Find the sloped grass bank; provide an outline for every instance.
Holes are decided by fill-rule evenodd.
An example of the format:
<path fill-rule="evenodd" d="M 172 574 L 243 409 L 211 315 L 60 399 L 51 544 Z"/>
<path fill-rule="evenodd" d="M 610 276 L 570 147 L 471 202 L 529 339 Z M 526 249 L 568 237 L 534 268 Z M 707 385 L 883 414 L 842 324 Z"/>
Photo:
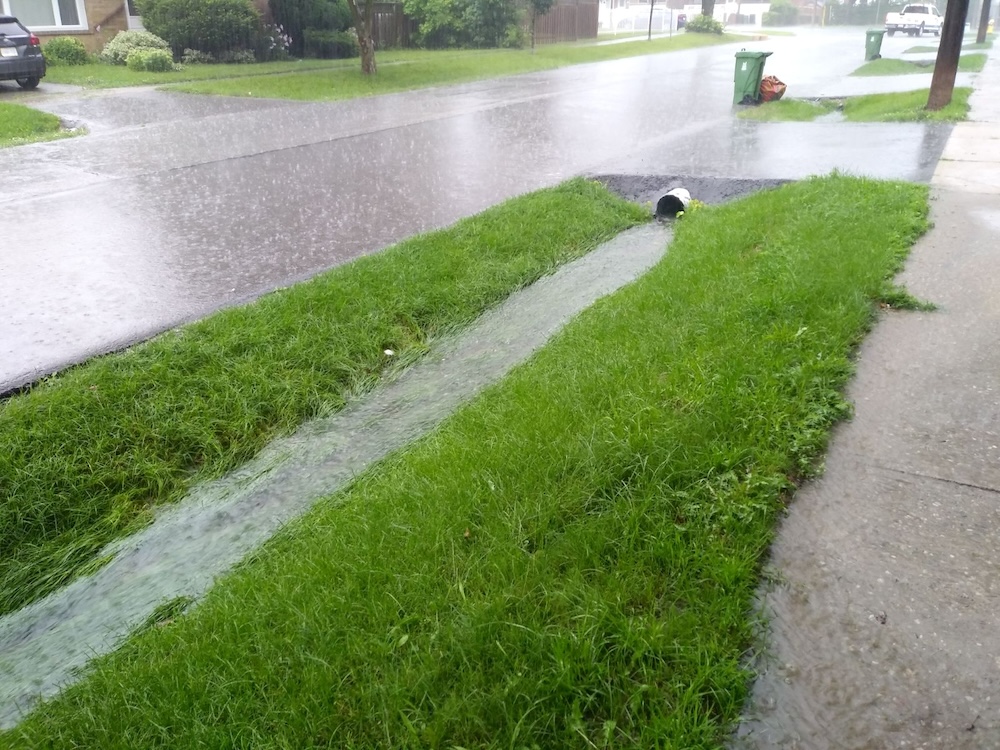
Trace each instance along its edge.
<path fill-rule="evenodd" d="M 287 433 L 311 417 L 340 408 L 348 393 L 370 387 L 390 361 L 382 351 L 394 349 L 397 361 L 420 354 L 429 338 L 469 321 L 514 291 L 563 263 L 580 256 L 614 234 L 648 218 L 646 211 L 613 196 L 597 184 L 578 179 L 556 188 L 517 198 L 442 231 L 423 235 L 240 308 L 224 311 L 126 352 L 93 360 L 0 405 L 0 613 L 12 611 L 57 587 L 98 560 L 102 546 L 148 520 L 151 508 L 182 496 L 193 481 L 218 476 L 246 461 L 276 435 Z"/>
<path fill-rule="evenodd" d="M 850 355 L 870 325 L 910 244 L 926 229 L 927 188 L 835 176 L 801 183 L 686 216 L 665 259 L 646 276 L 586 311 L 535 357 L 415 446 L 380 465 L 280 534 L 187 614 L 137 636 L 120 651 L 99 661 L 89 677 L 1 738 L 10 747 L 468 748 L 718 747 L 742 707 L 748 683 L 743 657 L 752 646 L 751 601 L 775 520 L 797 480 L 812 471 L 832 424 L 850 411 L 840 392 L 851 372 Z"/>

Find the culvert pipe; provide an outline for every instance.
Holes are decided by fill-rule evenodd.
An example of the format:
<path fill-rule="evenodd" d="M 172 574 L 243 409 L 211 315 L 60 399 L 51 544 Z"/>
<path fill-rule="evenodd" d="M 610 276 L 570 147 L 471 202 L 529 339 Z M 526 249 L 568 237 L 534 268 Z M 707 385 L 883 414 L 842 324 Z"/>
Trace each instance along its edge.
<path fill-rule="evenodd" d="M 655 212 L 656 217 L 661 218 L 674 218 L 679 213 L 686 211 L 691 200 L 691 196 L 688 190 L 683 188 L 674 188 L 669 191 L 658 199 Z"/>

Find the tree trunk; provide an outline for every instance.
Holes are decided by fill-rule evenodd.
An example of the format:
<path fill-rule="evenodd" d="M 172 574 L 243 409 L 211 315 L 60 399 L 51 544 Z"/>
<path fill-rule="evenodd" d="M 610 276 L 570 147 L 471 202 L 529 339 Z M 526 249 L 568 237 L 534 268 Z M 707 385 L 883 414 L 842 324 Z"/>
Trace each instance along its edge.
<path fill-rule="evenodd" d="M 359 4 L 359 0 L 346 0 L 355 24 L 355 29 L 359 46 L 362 73 L 366 75 L 374 75 L 377 71 L 375 56 L 375 47 L 372 34 L 373 0 L 364 0 L 363 9 Z"/>
<path fill-rule="evenodd" d="M 534 54 L 535 52 L 535 27 L 537 15 L 537 11 L 532 8 L 531 15 L 531 25 L 530 29 L 531 37 L 531 53 Z"/>
<path fill-rule="evenodd" d="M 366 75 L 373 75 L 377 73 L 377 69 L 375 57 L 375 49 L 373 40 L 369 31 L 365 31 L 364 36 L 359 28 L 358 36 L 362 73 Z"/>
<path fill-rule="evenodd" d="M 991 0 L 983 0 L 976 40 L 977 43 L 981 44 L 985 42 L 989 21 L 991 6 Z"/>
<path fill-rule="evenodd" d="M 711 18 L 714 14 L 715 0 L 702 0 L 701 5 L 702 10 L 702 14 Z"/>
<path fill-rule="evenodd" d="M 650 0 L 650 8 L 648 25 L 647 34 L 647 40 L 651 42 L 652 23 L 654 7 L 654 0 Z"/>
<path fill-rule="evenodd" d="M 966 18 L 968 10 L 969 0 L 950 0 L 947 6 L 928 100 L 926 110 L 939 110 L 951 102 L 962 43 Z"/>

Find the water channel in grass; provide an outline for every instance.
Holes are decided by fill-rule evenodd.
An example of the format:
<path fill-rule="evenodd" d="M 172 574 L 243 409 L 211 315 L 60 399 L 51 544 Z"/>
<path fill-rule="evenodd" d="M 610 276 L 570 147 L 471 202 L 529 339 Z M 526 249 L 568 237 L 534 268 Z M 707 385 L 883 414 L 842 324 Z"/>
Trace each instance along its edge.
<path fill-rule="evenodd" d="M 271 537 L 280 527 L 307 511 L 318 500 L 334 493 L 371 465 L 430 431 L 465 402 L 526 359 L 582 309 L 640 276 L 662 257 L 670 238 L 670 228 L 653 222 L 627 232 L 515 294 L 463 332 L 437 343 L 423 359 L 337 414 L 307 424 L 291 436 L 276 441 L 244 467 L 223 479 L 197 487 L 184 501 L 163 511 L 150 526 L 105 550 L 111 560 L 93 575 L 77 580 L 48 597 L 0 620 L 0 727 L 11 727 L 37 700 L 50 696 L 77 678 L 89 659 L 109 652 L 168 603 L 199 599 L 218 577 Z"/>

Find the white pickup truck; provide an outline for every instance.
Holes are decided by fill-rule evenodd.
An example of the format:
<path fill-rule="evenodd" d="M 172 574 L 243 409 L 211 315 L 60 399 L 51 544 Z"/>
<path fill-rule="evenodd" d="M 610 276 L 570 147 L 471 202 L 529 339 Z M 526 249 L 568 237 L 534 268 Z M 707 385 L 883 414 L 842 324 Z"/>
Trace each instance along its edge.
<path fill-rule="evenodd" d="M 943 21 L 943 17 L 934 5 L 922 4 L 911 4 L 904 7 L 901 12 L 887 14 L 885 24 L 888 35 L 893 36 L 897 30 L 913 36 L 919 36 L 925 32 L 933 32 L 935 36 L 940 36 Z"/>

